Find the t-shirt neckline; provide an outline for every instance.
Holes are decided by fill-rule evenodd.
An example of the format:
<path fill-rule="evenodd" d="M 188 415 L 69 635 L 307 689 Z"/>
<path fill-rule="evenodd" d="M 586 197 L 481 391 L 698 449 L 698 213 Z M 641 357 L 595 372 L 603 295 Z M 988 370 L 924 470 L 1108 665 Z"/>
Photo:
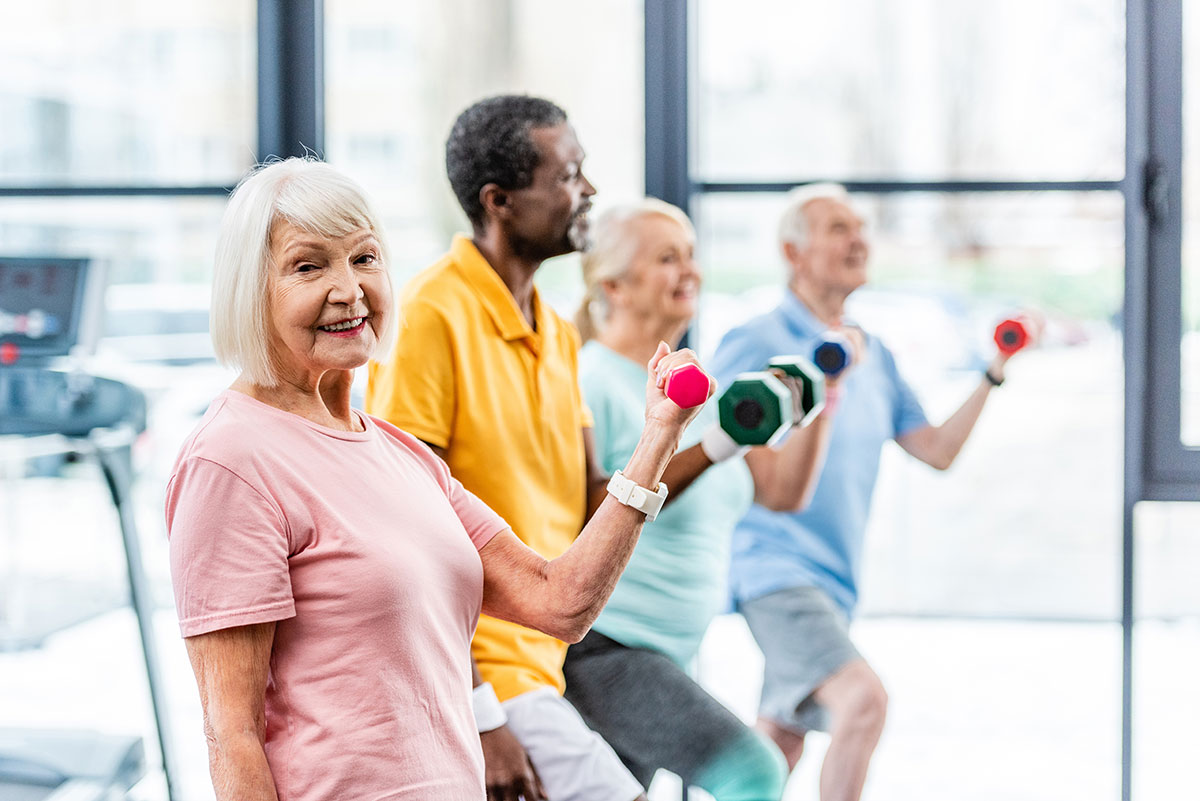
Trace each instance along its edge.
<path fill-rule="evenodd" d="M 232 388 L 228 388 L 218 397 L 238 403 L 243 403 L 262 410 L 294 425 L 302 425 L 320 434 L 345 441 L 368 441 L 372 439 L 375 427 L 373 422 L 368 415 L 356 409 L 351 410 L 364 427 L 364 431 L 346 431 L 325 426 L 300 415 L 273 406 Z"/>

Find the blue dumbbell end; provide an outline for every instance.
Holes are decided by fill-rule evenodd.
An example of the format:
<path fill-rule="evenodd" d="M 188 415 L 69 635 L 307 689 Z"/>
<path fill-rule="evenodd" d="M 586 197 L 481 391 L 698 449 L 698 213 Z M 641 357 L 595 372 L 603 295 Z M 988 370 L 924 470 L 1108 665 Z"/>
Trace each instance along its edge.
<path fill-rule="evenodd" d="M 814 351 L 813 361 L 820 370 L 827 376 L 836 376 L 850 364 L 850 349 L 845 340 L 829 338 L 818 344 Z"/>

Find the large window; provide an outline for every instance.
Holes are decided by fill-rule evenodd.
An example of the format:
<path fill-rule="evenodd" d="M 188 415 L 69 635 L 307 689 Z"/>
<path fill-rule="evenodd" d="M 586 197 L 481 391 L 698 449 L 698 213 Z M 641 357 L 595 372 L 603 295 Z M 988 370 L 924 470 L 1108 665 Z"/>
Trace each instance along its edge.
<path fill-rule="evenodd" d="M 1015 359 L 952 471 L 939 475 L 892 447 L 885 451 L 868 530 L 857 639 L 892 694 L 889 728 L 875 758 L 865 798 L 1089 798 L 1118 796 L 1120 785 L 1120 534 L 1124 216 L 1125 8 L 1118 2 L 986 3 L 927 0 L 899 5 L 878 0 L 841 3 L 751 1 L 737 5 L 699 0 L 689 3 L 689 194 L 669 198 L 689 205 L 696 217 L 706 290 L 696 341 L 706 354 L 729 327 L 778 303 L 785 277 L 774 230 L 789 186 L 820 179 L 848 183 L 869 225 L 871 285 L 852 296 L 847 313 L 889 345 L 934 422 L 945 420 L 974 388 L 992 350 L 991 329 L 1007 313 L 1029 308 L 1046 320 L 1042 346 Z M 744 625 L 730 618 L 712 630 L 699 666 L 705 684 L 748 718 L 753 718 L 760 667 Z M 815 797 L 823 738 L 815 735 L 787 798 Z M 938 766 L 921 763 L 927 753 L 940 753 Z"/>

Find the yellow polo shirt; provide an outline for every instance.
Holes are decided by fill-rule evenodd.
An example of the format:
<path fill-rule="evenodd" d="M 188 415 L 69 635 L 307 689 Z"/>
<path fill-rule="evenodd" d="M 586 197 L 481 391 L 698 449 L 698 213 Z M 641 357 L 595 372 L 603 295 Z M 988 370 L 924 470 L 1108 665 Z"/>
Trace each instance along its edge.
<path fill-rule="evenodd" d="M 593 425 L 578 384 L 578 333 L 534 293 L 535 330 L 528 324 L 506 286 L 467 236 L 456 236 L 447 255 L 414 278 L 402 291 L 398 342 L 385 362 L 371 362 L 365 409 L 433 445 L 445 448 L 451 474 L 507 521 L 517 536 L 544 557 L 555 558 L 568 548 L 583 527 L 586 498 L 586 468 L 581 428 Z M 562 668 L 567 644 L 539 632 L 482 615 L 471 648 L 484 680 L 491 682 L 502 701 L 546 685 L 564 691 Z"/>

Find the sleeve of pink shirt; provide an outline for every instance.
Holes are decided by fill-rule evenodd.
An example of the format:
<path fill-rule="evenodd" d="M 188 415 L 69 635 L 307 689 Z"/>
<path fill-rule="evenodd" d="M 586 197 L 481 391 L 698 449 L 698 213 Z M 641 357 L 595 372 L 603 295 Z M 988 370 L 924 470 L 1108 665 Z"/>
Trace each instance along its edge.
<path fill-rule="evenodd" d="M 477 550 L 481 549 L 497 534 L 509 528 L 508 524 L 494 511 L 449 474 L 448 468 L 446 472 L 448 483 L 447 496 L 455 512 Z"/>
<path fill-rule="evenodd" d="M 166 508 L 170 561 L 176 604 L 182 636 L 189 637 L 231 627 L 281 620 L 295 616 L 288 561 L 290 549 L 286 524 L 279 510 L 268 498 L 226 467 L 200 457 L 184 460 L 168 486 Z"/>

